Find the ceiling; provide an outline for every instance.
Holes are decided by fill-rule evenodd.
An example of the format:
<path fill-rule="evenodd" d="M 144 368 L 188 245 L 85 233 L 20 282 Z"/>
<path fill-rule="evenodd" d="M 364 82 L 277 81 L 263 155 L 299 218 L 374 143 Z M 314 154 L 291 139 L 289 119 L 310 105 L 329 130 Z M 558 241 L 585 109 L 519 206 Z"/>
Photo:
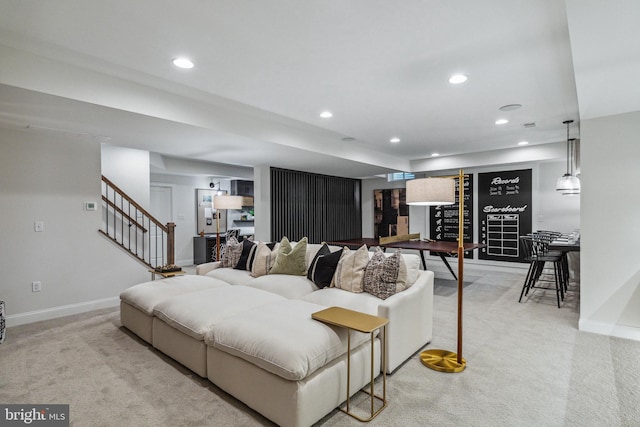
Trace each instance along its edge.
<path fill-rule="evenodd" d="M 609 2 L 541 0 L 463 0 L 455 2 L 420 0 L 390 1 L 352 0 L 343 2 L 278 0 L 268 2 L 228 0 L 122 0 L 98 1 L 76 0 L 0 0 L 0 126 L 15 126 L 34 131 L 58 132 L 172 156 L 245 166 L 267 165 L 343 176 L 364 177 L 397 170 L 410 171 L 412 161 L 429 158 L 434 152 L 450 156 L 514 148 L 525 139 L 531 146 L 566 141 L 565 119 L 575 119 L 571 137 L 579 137 L 579 106 L 596 116 L 616 112 L 621 106 L 593 102 L 599 95 L 590 82 L 599 77 L 598 51 L 607 52 L 606 58 L 638 66 L 638 56 L 630 60 L 610 43 L 601 41 L 621 35 L 594 32 Z M 179 56 L 187 56 L 196 64 L 192 70 L 177 69 L 170 61 Z M 469 76 L 466 83 L 454 86 L 447 81 L 454 72 Z M 628 26 L 634 29 L 639 7 L 632 4 Z M 633 89 L 624 108 L 635 108 L 639 98 Z M 506 104 L 522 104 L 518 110 L 499 111 Z M 633 42 L 625 42 L 620 48 L 638 52 Z M 614 18 L 601 21 L 614 28 L 620 25 Z M 329 120 L 319 117 L 327 109 L 334 114 Z M 499 127 L 494 121 L 504 117 L 510 122 Z"/>

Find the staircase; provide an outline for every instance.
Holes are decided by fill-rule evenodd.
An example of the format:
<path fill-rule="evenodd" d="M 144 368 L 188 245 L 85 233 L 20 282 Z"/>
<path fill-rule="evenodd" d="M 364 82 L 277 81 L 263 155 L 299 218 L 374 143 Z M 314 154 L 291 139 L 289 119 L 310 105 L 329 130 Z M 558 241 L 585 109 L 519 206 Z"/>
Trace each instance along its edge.
<path fill-rule="evenodd" d="M 99 231 L 139 261 L 149 268 L 161 271 L 169 271 L 181 269 L 174 265 L 175 259 L 174 223 L 170 222 L 165 225 L 161 223 L 106 177 L 102 175 L 102 191 L 103 211 L 104 213 L 102 227 Z"/>

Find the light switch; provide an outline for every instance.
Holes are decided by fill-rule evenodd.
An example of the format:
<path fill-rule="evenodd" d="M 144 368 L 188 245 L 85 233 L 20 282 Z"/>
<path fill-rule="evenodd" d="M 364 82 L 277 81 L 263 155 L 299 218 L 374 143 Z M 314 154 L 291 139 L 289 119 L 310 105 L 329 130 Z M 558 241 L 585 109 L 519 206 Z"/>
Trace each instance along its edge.
<path fill-rule="evenodd" d="M 44 230 L 44 222 L 42 221 L 38 221 L 34 222 L 34 231 L 37 232 L 43 232 Z"/>

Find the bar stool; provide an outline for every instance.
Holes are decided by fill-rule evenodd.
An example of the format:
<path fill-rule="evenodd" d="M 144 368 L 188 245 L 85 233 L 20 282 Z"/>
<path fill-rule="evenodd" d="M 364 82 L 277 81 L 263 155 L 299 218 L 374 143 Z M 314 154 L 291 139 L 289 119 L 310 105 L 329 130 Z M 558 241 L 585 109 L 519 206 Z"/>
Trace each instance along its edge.
<path fill-rule="evenodd" d="M 554 256 L 560 256 L 561 258 L 562 275 L 563 279 L 562 283 L 564 292 L 568 291 L 568 287 L 570 276 L 567 252 L 560 251 L 549 250 L 549 245 L 564 234 L 560 232 L 545 230 L 539 230 L 532 234 L 534 241 L 540 242 L 542 246 L 542 250 L 545 255 Z"/>
<path fill-rule="evenodd" d="M 540 286 L 539 282 L 549 282 L 542 278 L 547 261 L 553 264 L 553 271 L 557 303 L 559 309 L 560 303 L 564 298 L 564 293 L 565 287 L 562 266 L 562 255 L 545 254 L 543 247 L 540 241 L 536 241 L 532 236 L 521 236 L 520 239 L 521 246 L 526 260 L 530 262 L 530 266 L 520 295 L 519 302 L 521 302 L 523 296 L 527 296 L 530 290 L 535 288 L 540 289 L 553 289 L 548 286 Z"/>

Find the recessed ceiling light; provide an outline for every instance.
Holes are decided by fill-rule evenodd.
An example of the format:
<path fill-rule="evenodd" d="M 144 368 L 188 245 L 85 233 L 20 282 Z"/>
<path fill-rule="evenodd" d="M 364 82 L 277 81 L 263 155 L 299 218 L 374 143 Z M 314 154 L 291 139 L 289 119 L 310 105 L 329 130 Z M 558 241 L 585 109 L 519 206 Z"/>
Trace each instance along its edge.
<path fill-rule="evenodd" d="M 325 118 L 330 118 L 334 115 L 331 112 L 327 111 L 323 111 L 320 115 L 320 117 Z"/>
<path fill-rule="evenodd" d="M 522 104 L 507 104 L 509 105 L 505 105 L 499 108 L 500 111 L 511 111 L 516 110 L 522 107 Z"/>
<path fill-rule="evenodd" d="M 400 138 L 396 137 L 394 137 L 390 139 L 390 142 L 393 143 L 398 143 L 400 142 Z"/>
<path fill-rule="evenodd" d="M 459 84 L 464 82 L 469 78 L 465 75 L 463 74 L 455 74 L 449 78 L 449 82 L 453 84 Z"/>
<path fill-rule="evenodd" d="M 177 58 L 173 60 L 173 64 L 178 67 L 181 68 L 185 69 L 189 69 L 194 67 L 194 63 L 190 60 L 186 58 Z"/>
<path fill-rule="evenodd" d="M 529 142 L 527 141 L 522 141 L 518 142 L 519 147 L 520 146 L 524 146 L 529 144 Z"/>
<path fill-rule="evenodd" d="M 440 156 L 440 154 L 436 152 L 435 152 L 431 154 L 431 157 L 436 157 Z"/>
<path fill-rule="evenodd" d="M 499 119 L 495 121 L 496 126 L 497 125 L 500 125 L 507 124 L 509 121 L 506 119 Z"/>

